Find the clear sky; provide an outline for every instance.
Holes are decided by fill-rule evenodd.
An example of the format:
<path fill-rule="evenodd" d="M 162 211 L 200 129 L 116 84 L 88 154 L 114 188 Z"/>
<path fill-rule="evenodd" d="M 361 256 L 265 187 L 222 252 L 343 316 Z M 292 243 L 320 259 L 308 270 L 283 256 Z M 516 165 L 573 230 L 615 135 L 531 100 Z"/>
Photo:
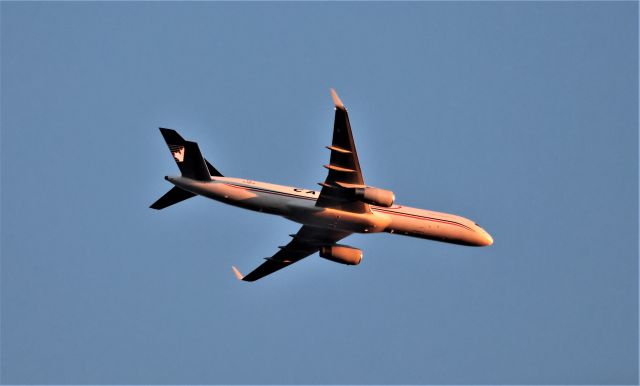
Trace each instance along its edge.
<path fill-rule="evenodd" d="M 1 233 L 1 382 L 6 383 L 215 383 L 626 384 L 638 382 L 638 2 L 320 3 L 1 3 Z M 147 207 L 171 187 L 162 176 L 179 173 L 157 129 L 167 126 L 198 142 L 205 156 L 225 175 L 310 188 L 325 179 L 333 117 L 329 87 L 335 87 L 348 108 L 366 183 L 395 191 L 398 203 L 464 215 L 478 222 L 495 237 L 493 247 L 471 248 L 390 235 L 354 235 L 344 241 L 365 251 L 361 266 L 347 267 L 312 256 L 255 284 L 237 282 L 230 268 L 233 263 L 247 273 L 286 241 L 299 226 L 277 217 L 248 212 L 199 197 L 159 212 Z"/>

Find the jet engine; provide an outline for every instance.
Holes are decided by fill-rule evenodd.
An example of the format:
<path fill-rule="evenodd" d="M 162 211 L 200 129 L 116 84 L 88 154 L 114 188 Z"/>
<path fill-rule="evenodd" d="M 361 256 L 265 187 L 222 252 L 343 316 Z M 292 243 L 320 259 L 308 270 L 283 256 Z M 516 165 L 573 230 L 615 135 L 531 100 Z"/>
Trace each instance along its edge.
<path fill-rule="evenodd" d="M 391 207 L 395 200 L 395 194 L 391 191 L 373 187 L 365 187 L 363 188 L 355 188 L 355 196 L 358 200 L 374 205 L 385 207 Z"/>
<path fill-rule="evenodd" d="M 319 251 L 320 256 L 331 261 L 347 265 L 357 265 L 361 262 L 363 254 L 361 250 L 353 247 L 343 245 L 339 245 L 335 245 L 327 246 L 323 246 Z"/>

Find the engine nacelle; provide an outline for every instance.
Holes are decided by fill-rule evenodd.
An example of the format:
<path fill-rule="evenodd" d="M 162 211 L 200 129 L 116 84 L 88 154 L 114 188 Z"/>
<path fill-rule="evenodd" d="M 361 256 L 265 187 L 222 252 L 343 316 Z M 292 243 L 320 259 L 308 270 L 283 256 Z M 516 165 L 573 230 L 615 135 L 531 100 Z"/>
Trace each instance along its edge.
<path fill-rule="evenodd" d="M 363 188 L 355 188 L 355 197 L 359 200 L 373 205 L 385 207 L 391 207 L 395 200 L 395 194 L 391 191 L 373 187 L 365 187 Z"/>
<path fill-rule="evenodd" d="M 361 262 L 363 254 L 361 250 L 353 247 L 342 245 L 333 245 L 329 246 L 323 246 L 319 251 L 320 256 L 331 261 L 347 265 L 357 265 Z"/>

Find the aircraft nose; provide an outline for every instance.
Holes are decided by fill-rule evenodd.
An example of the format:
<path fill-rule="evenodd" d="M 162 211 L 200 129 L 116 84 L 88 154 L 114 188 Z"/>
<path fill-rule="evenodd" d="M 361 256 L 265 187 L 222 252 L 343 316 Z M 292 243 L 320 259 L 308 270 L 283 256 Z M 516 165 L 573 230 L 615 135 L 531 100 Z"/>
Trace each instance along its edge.
<path fill-rule="evenodd" d="M 486 242 L 485 246 L 489 246 L 493 244 L 493 240 L 492 236 L 485 231 Z"/>
<path fill-rule="evenodd" d="M 482 246 L 488 246 L 492 245 L 494 240 L 493 239 L 491 235 L 487 232 L 484 229 L 480 228 L 482 235 Z"/>
<path fill-rule="evenodd" d="M 476 224 L 477 228 L 477 233 L 478 231 L 479 235 L 478 245 L 481 246 L 488 246 L 492 245 L 494 241 L 491 235 L 482 228 Z"/>

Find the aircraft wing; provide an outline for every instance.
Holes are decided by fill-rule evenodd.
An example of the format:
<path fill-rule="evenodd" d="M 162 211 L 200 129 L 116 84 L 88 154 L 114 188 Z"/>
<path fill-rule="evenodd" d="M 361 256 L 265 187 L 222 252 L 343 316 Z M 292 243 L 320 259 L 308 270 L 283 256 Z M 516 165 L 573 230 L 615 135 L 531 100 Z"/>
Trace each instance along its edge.
<path fill-rule="evenodd" d="M 294 238 L 285 246 L 280 247 L 279 251 L 271 257 L 265 258 L 266 261 L 249 274 L 244 276 L 238 271 L 236 267 L 232 267 L 238 279 L 245 281 L 252 282 L 288 266 L 310 255 L 319 251 L 322 246 L 331 245 L 351 234 L 350 232 L 318 228 L 305 225 L 294 235 L 289 235 Z"/>
<path fill-rule="evenodd" d="M 320 183 L 322 189 L 315 206 L 333 208 L 358 213 L 370 213 L 369 205 L 353 198 L 353 188 L 363 187 L 365 186 L 357 154 L 347 111 L 345 107 L 333 88 L 331 92 L 335 107 L 335 116 L 332 145 L 327 147 L 331 152 L 329 165 L 323 165 L 329 171 L 325 183 Z"/>

